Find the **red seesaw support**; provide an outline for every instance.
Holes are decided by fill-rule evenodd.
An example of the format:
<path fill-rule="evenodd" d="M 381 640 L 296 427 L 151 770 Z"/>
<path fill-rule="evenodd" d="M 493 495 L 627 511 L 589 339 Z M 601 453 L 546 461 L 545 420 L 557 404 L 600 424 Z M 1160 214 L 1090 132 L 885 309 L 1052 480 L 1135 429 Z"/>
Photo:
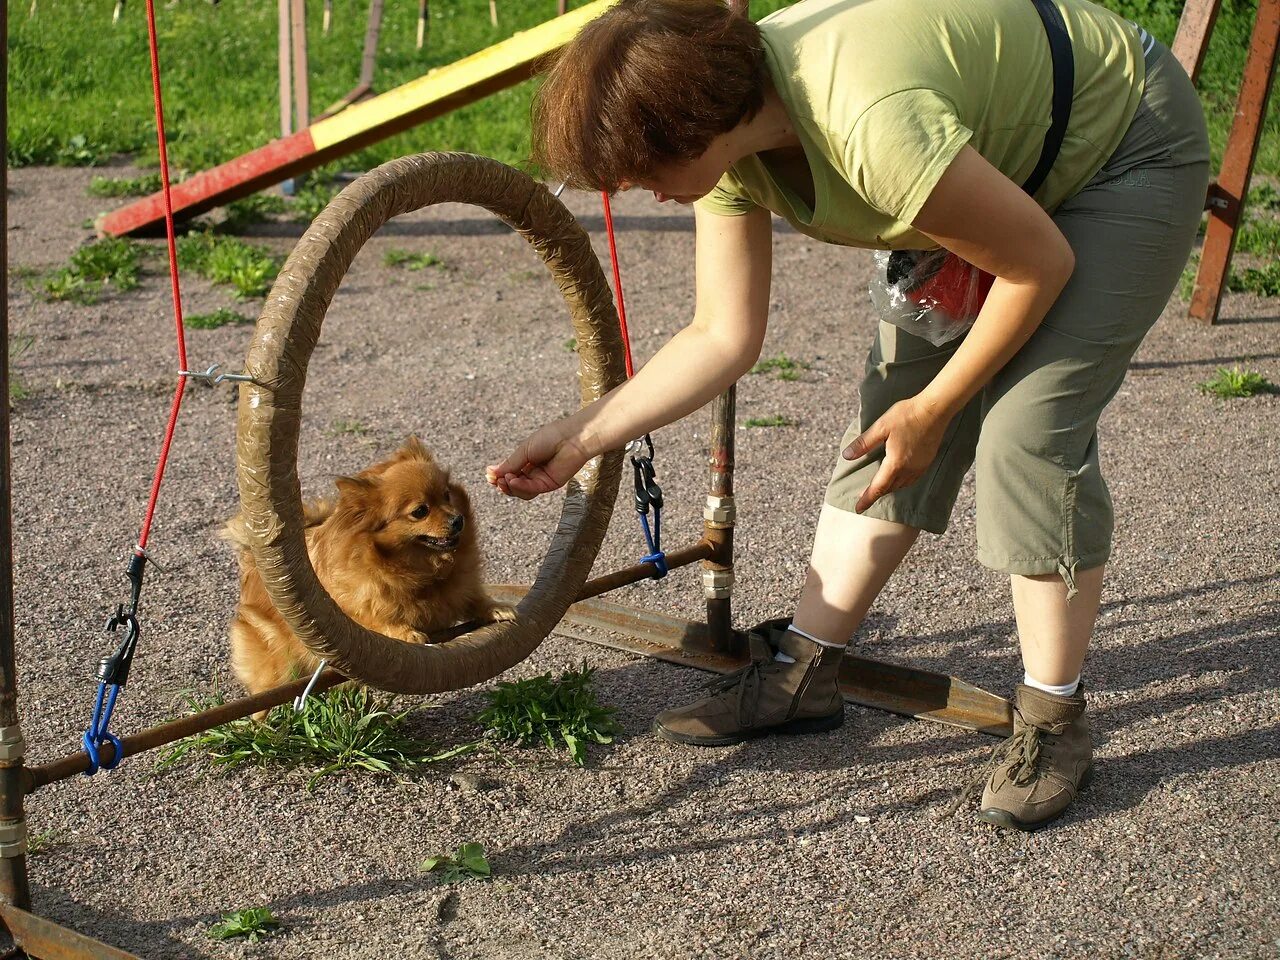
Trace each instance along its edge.
<path fill-rule="evenodd" d="M 1209 222 L 1189 311 L 1191 317 L 1209 325 L 1216 321 L 1228 274 L 1245 198 L 1260 142 L 1280 47 L 1280 0 L 1259 0 L 1234 118 L 1218 178 L 1210 186 L 1206 200 Z M 1172 50 L 1194 83 L 1203 63 L 1222 0 L 1187 0 Z"/>

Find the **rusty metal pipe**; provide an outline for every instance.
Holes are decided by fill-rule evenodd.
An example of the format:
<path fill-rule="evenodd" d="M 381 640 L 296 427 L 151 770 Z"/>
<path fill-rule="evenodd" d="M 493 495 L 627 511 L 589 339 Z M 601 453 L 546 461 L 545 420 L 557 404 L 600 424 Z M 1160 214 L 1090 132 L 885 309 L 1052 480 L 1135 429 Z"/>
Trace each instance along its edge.
<path fill-rule="evenodd" d="M 735 459 L 736 386 L 732 386 L 713 402 L 709 458 L 710 474 L 707 507 L 704 513 L 704 538 L 716 545 L 716 555 L 704 562 L 704 592 L 706 597 L 708 653 L 735 659 L 745 657 L 744 641 L 733 631 L 730 596 L 733 579 L 733 535 L 736 510 L 733 497 L 733 483 Z"/>
<path fill-rule="evenodd" d="M 652 578 L 657 569 L 653 563 L 640 563 L 588 581 L 579 593 L 575 602 L 592 598 L 621 587 Z M 667 569 L 675 569 L 717 556 L 720 548 L 709 539 L 705 538 L 690 546 L 681 548 L 666 554 Z"/>
<path fill-rule="evenodd" d="M 27 876 L 23 779 L 24 750 L 17 705 L 14 618 L 9 403 L 7 397 L 0 399 L 0 755 L 0 828 L 4 835 L 0 847 L 0 900 L 23 909 L 30 908 L 30 890 Z M 7 296 L 0 303 L 0 371 L 7 383 L 9 373 Z M 7 203 L 0 200 L 0 290 L 7 290 Z M 7 145 L 7 77 L 0 75 L 0 145 Z M 7 6 L 0 10 L 0 43 L 7 44 Z M 0 198 L 7 197 L 7 168 L 0 171 Z"/>
<path fill-rule="evenodd" d="M 252 696 L 156 726 L 122 739 L 124 757 L 131 756 L 293 700 L 307 685 L 304 679 Z M 87 754 L 80 751 L 52 762 L 23 770 L 17 793 L 19 803 L 23 793 L 30 793 L 48 784 L 86 772 L 91 767 Z M 577 600 L 595 597 L 619 587 L 651 578 L 655 570 L 653 564 L 641 563 L 586 582 Z M 717 556 L 718 545 L 705 539 L 667 554 L 668 568 L 675 569 Z M 325 671 L 313 689 L 313 693 L 320 693 L 347 679 L 335 671 Z M 114 758 L 114 747 L 107 742 L 100 747 L 102 760 L 109 764 Z M 442 640 L 466 630 L 465 624 L 436 636 Z M 4 784 L 4 770 L 0 767 L 0 790 Z M 0 807 L 0 819 L 5 815 Z"/>
<path fill-rule="evenodd" d="M 137 734 L 122 738 L 123 753 L 125 757 L 158 747 L 290 701 L 299 696 L 309 681 L 309 677 L 264 692 L 149 728 Z M 24 780 L 25 792 L 30 793 L 47 784 L 87 772 L 90 767 L 88 755 L 81 751 L 43 765 L 26 768 Z M 346 678 L 335 671 L 326 670 L 312 689 L 312 693 L 319 693 L 343 682 Z M 114 747 L 108 742 L 100 747 L 102 762 L 109 763 L 114 759 Z"/>

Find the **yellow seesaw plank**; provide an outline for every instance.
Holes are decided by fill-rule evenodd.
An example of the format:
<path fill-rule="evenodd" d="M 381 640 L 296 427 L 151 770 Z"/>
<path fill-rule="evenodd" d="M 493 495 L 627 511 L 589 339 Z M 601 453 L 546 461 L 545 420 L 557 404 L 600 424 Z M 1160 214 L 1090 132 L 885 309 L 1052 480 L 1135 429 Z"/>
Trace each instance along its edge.
<path fill-rule="evenodd" d="M 525 66 L 568 43 L 587 22 L 597 17 L 614 4 L 617 0 L 597 0 L 591 3 L 549 20 L 472 55 L 433 70 L 421 77 L 362 103 L 349 107 L 333 117 L 314 123 L 309 130 L 317 151 L 356 137 L 364 131 L 457 95 L 508 71 Z"/>

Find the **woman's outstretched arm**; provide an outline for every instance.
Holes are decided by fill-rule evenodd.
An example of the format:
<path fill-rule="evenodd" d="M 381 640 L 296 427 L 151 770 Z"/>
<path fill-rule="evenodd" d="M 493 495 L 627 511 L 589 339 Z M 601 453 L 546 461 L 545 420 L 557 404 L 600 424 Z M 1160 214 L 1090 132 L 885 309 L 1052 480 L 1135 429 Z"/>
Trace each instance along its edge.
<path fill-rule="evenodd" d="M 772 253 L 771 216 L 762 209 L 734 218 L 696 211 L 696 299 L 694 320 L 671 339 L 627 383 L 571 415 L 543 426 L 520 444 L 508 458 L 485 469 L 488 481 L 509 495 L 529 499 L 564 485 L 588 459 L 683 417 L 705 405 L 746 373 L 759 357 L 767 321 Z"/>

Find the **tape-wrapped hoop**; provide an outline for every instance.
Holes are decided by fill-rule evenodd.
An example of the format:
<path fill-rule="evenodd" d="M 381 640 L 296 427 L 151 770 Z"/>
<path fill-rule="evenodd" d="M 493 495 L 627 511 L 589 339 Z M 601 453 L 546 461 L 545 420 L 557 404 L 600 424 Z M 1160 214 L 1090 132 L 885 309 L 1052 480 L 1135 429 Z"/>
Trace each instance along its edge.
<path fill-rule="evenodd" d="M 316 219 L 291 252 L 268 297 L 244 366 L 253 381 L 240 387 L 237 447 L 239 492 L 254 558 L 272 601 L 302 642 L 341 673 L 388 691 L 421 694 L 453 690 L 491 678 L 528 656 L 558 623 L 586 579 L 606 531 L 618 487 L 622 456 L 618 451 L 590 461 L 568 485 L 558 526 L 531 589 L 519 605 L 515 621 L 486 625 L 444 644 L 414 645 L 370 631 L 349 619 L 322 587 L 307 556 L 297 461 L 302 396 L 309 362 L 328 307 L 351 262 L 369 237 L 391 218 L 439 202 L 460 202 L 487 208 L 527 240 L 548 267 L 569 309 L 577 342 L 582 403 L 590 403 L 625 379 L 620 335 L 612 295 L 585 231 L 549 190 L 526 175 L 497 161 L 470 155 L 429 153 L 390 161 L 349 184 Z"/>

